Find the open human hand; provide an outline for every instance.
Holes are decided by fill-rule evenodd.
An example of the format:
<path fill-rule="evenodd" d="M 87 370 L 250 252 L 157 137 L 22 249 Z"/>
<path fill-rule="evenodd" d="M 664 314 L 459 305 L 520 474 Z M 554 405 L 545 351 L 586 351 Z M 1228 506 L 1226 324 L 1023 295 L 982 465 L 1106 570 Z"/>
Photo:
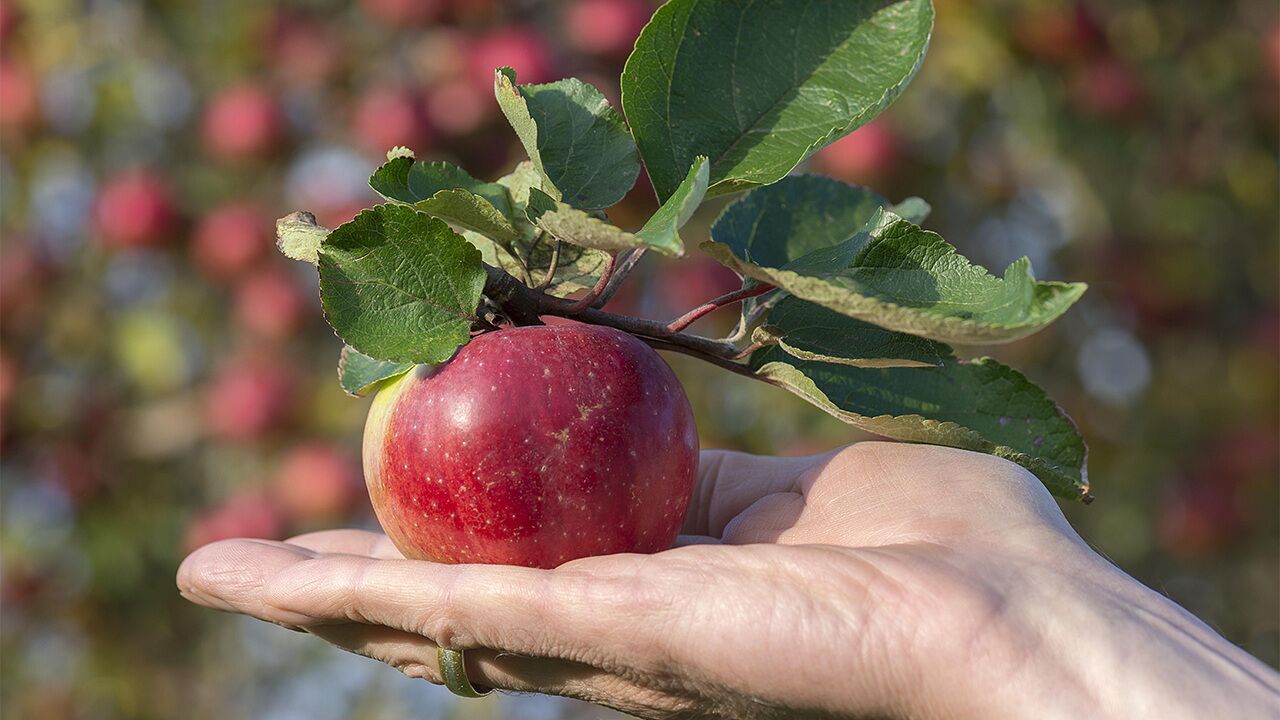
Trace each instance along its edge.
<path fill-rule="evenodd" d="M 412 676 L 440 682 L 436 647 L 466 650 L 467 674 L 475 685 L 577 697 L 647 718 L 937 717 L 1240 716 L 1241 711 L 1274 708 L 1280 695 L 1275 674 L 1179 608 L 1114 568 L 1084 545 L 1035 478 L 1016 465 L 984 455 L 937 447 L 868 442 L 809 458 L 771 458 L 707 450 L 679 547 L 657 554 L 589 557 L 549 570 L 483 565 L 445 565 L 404 559 L 382 535 L 352 530 L 313 533 L 282 542 L 243 539 L 218 542 L 195 551 L 178 570 L 178 588 L 193 602 L 310 632 L 344 649 L 383 661 Z"/>

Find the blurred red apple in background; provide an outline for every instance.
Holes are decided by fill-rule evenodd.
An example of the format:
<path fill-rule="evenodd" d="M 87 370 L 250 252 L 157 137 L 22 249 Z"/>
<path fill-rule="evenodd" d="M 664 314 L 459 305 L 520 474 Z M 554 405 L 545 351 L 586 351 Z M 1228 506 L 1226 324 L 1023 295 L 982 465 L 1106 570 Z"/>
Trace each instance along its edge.
<path fill-rule="evenodd" d="M 265 358 L 242 358 L 233 361 L 221 369 L 212 379 L 206 389 L 204 413 L 207 431 L 215 437 L 233 441 L 246 441 L 260 438 L 280 426 L 291 413 L 294 390 L 293 378 L 289 370 L 276 362 Z"/>
<path fill-rule="evenodd" d="M 190 249 L 194 263 L 204 274 L 215 279 L 224 280 L 242 273 L 263 257 L 272 246 L 271 221 L 263 210 L 252 203 L 241 201 L 234 201 L 215 208 L 201 218 L 195 229 Z"/>
<path fill-rule="evenodd" d="M 1134 114 L 1140 109 L 1144 94 L 1141 79 L 1132 67 L 1116 58 L 1101 58 L 1090 62 L 1078 71 L 1073 77 L 1070 84 L 1070 92 L 1074 105 L 1085 114 L 1106 119 L 1120 119 Z"/>
<path fill-rule="evenodd" d="M 361 0 L 361 7 L 374 20 L 392 29 L 422 25 L 436 17 L 441 9 L 442 4 L 441 0 Z"/>
<path fill-rule="evenodd" d="M 15 131 L 26 129 L 35 124 L 38 114 L 38 102 L 37 79 L 25 63 L 9 55 L 0 55 L 0 130 Z"/>
<path fill-rule="evenodd" d="M 883 120 L 876 120 L 856 130 L 851 134 L 820 150 L 814 157 L 814 167 L 819 171 L 845 181 L 869 184 L 882 179 L 891 172 L 900 155 L 901 143 L 895 131 Z"/>
<path fill-rule="evenodd" d="M 513 25 L 494 29 L 474 39 L 470 45 L 468 63 L 471 80 L 487 90 L 492 88 L 495 68 L 506 66 L 513 67 L 517 73 L 517 81 L 522 84 L 550 82 L 555 79 L 555 65 L 551 50 L 546 41 L 531 26 Z"/>
<path fill-rule="evenodd" d="M 478 129 L 498 111 L 491 89 L 464 78 L 457 78 L 430 89 L 426 101 L 425 110 L 432 126 L 447 135 L 460 136 L 468 134 Z"/>
<path fill-rule="evenodd" d="M 270 54 L 272 71 L 276 73 L 288 84 L 314 86 L 323 84 L 337 69 L 343 49 L 343 38 L 328 25 L 317 19 L 289 11 L 279 10 L 266 23 L 263 41 Z"/>
<path fill-rule="evenodd" d="M 359 99 L 354 110 L 353 132 L 363 146 L 380 155 L 396 145 L 406 146 L 420 153 L 428 149 L 428 141 L 424 108 L 419 98 L 407 89 L 383 86 L 368 89 Z"/>
<path fill-rule="evenodd" d="M 299 525 L 317 525 L 341 520 L 363 496 L 362 474 L 357 459 L 347 452 L 333 445 L 315 442 L 294 448 L 285 458 L 272 479 L 271 492 L 281 508 L 292 523 Z"/>
<path fill-rule="evenodd" d="M 466 48 L 470 41 L 469 37 L 458 28 L 446 26 L 433 26 L 415 35 L 414 43 L 411 48 L 411 60 L 415 75 L 428 87 L 466 75 L 467 69 L 465 60 Z"/>
<path fill-rule="evenodd" d="M 570 44 L 579 50 L 589 54 L 610 57 L 625 57 L 633 47 L 635 39 L 653 14 L 653 7 L 645 0 L 576 0 L 565 10 L 564 29 Z"/>
<path fill-rule="evenodd" d="M 655 552 L 670 547 L 684 518 L 698 462 L 698 439 L 691 408 L 678 379 L 658 354 L 631 335 L 601 326 L 573 324 L 513 328 L 477 336 L 443 366 L 421 366 L 377 393 L 365 430 L 364 471 L 373 505 L 384 530 L 405 556 L 442 562 L 486 562 L 551 568 L 578 557 L 619 552 Z"/>
<path fill-rule="evenodd" d="M 284 522 L 279 508 L 271 497 L 257 489 L 243 489 L 221 504 L 204 512 L 189 522 L 185 534 L 184 545 L 188 552 L 206 544 L 225 539 L 241 537 L 271 539 L 281 539 L 284 529 Z"/>
<path fill-rule="evenodd" d="M 0 0 L 0 40 L 8 40 L 12 32 L 16 29 L 22 18 L 22 13 L 13 0 Z"/>
<path fill-rule="evenodd" d="M 1103 32 L 1097 22 L 1083 5 L 1055 4 L 1025 4 L 1018 13 L 1013 22 L 1013 33 L 1015 41 L 1022 50 L 1033 57 L 1046 62 L 1062 63 L 1083 58 L 1099 46 L 1103 38 Z"/>
<path fill-rule="evenodd" d="M 213 96 L 203 115 L 201 129 L 205 150 L 216 159 L 226 161 L 238 161 L 262 157 L 271 153 L 283 137 L 283 117 L 275 98 L 268 88 L 259 84 L 248 82 L 225 89 Z"/>
<path fill-rule="evenodd" d="M 95 218 L 100 239 L 108 248 L 132 248 L 158 245 L 168 239 L 176 229 L 178 215 L 172 191 L 168 180 L 148 170 L 136 169 L 123 172 L 107 180 L 96 199 Z"/>
<path fill-rule="evenodd" d="M 1280 81 L 1280 23 L 1276 23 L 1267 31 L 1262 48 L 1263 62 L 1270 74 L 1273 82 Z"/>
<path fill-rule="evenodd" d="M 303 318 L 305 302 L 297 281 L 287 270 L 277 265 L 256 270 L 242 281 L 235 292 L 235 315 L 239 324 L 252 333 L 265 339 L 282 340 L 295 333 Z"/>

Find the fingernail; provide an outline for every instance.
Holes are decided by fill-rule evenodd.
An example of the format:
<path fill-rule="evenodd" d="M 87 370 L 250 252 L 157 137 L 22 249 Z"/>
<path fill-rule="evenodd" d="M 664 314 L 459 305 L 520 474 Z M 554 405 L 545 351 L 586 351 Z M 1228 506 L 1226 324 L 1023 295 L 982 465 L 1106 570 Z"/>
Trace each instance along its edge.
<path fill-rule="evenodd" d="M 236 612 L 235 608 L 225 601 L 220 598 L 206 594 L 194 588 L 188 588 L 180 593 L 190 601 L 210 608 L 228 612 Z"/>

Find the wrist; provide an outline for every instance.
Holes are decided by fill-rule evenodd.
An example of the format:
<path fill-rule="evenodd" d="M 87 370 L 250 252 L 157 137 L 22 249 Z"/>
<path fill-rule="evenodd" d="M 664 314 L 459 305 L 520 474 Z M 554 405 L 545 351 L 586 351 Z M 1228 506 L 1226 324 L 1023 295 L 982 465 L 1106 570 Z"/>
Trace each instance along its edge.
<path fill-rule="evenodd" d="M 965 684 L 945 694 L 967 704 L 948 704 L 935 716 L 1075 718 L 1264 716 L 1280 697 L 1275 672 L 1230 643 L 1173 602 L 1146 587 L 1090 551 L 1071 558 L 1055 557 L 1052 567 L 1040 564 L 1019 569 L 1017 580 L 1004 589 L 1001 612 L 969 654 Z"/>

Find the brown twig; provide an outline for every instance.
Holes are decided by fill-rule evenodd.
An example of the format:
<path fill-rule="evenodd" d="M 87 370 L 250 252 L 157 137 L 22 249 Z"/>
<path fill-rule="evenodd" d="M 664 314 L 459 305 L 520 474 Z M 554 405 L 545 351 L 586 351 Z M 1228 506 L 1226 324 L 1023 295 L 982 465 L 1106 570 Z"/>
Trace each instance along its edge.
<path fill-rule="evenodd" d="M 643 246 L 626 252 L 621 255 L 621 259 L 616 262 L 610 279 L 608 283 L 593 302 L 592 306 L 596 308 L 602 307 L 608 303 L 616 293 L 630 273 L 643 257 L 646 251 Z"/>
<path fill-rule="evenodd" d="M 686 328 L 700 318 L 720 308 L 773 291 L 775 286 L 767 284 L 759 284 L 722 295 L 707 302 L 691 310 L 667 324 L 666 329 L 668 333 L 676 333 Z"/>
<path fill-rule="evenodd" d="M 558 270 L 559 261 L 563 242 L 557 239 L 553 248 L 552 254 L 546 274 L 544 278 L 537 288 L 540 291 L 545 291 L 554 281 L 555 274 Z"/>
<path fill-rule="evenodd" d="M 577 309 L 577 302 L 542 293 L 525 285 L 502 269 L 486 265 L 485 295 L 498 305 L 514 323 L 521 325 L 540 324 L 539 315 L 548 315 L 572 318 L 583 322 L 611 327 L 645 338 L 661 338 L 669 344 L 682 347 L 687 354 L 728 362 L 739 350 L 734 345 L 699 336 L 682 333 L 668 334 L 664 323 L 606 312 L 592 308 Z"/>
<path fill-rule="evenodd" d="M 591 307 L 606 289 L 613 275 L 614 270 L 617 264 L 616 256 L 608 253 L 605 267 L 593 288 L 586 295 L 574 302 L 569 311 L 576 313 Z"/>

